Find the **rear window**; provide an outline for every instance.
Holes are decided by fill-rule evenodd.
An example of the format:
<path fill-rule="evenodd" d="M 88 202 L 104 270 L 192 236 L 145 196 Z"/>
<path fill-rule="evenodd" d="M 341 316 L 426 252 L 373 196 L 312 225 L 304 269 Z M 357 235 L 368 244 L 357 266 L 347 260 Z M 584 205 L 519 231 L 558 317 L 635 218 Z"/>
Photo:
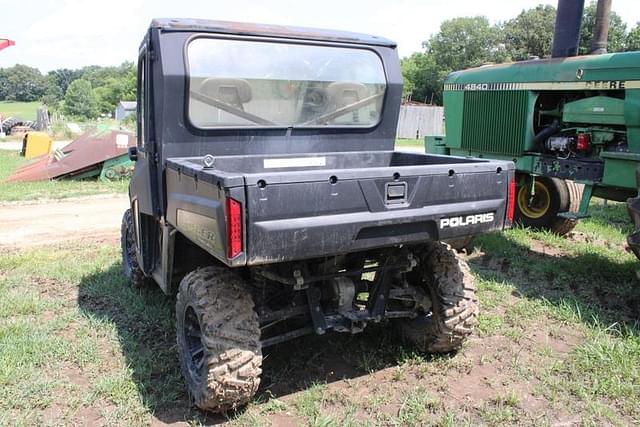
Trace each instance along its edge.
<path fill-rule="evenodd" d="M 202 128 L 237 127 L 370 127 L 379 122 L 386 88 L 386 79 L 381 59 L 372 51 L 365 49 L 285 43 L 207 38 L 196 38 L 189 43 L 187 50 L 189 70 L 189 95 L 188 114 L 193 125 Z"/>

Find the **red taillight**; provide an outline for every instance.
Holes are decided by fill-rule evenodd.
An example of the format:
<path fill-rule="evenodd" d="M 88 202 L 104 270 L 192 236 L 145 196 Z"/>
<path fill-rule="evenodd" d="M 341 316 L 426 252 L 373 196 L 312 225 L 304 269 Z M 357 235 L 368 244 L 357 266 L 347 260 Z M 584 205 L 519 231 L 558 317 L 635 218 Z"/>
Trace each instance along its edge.
<path fill-rule="evenodd" d="M 240 202 L 228 197 L 226 201 L 227 238 L 227 254 L 228 258 L 233 258 L 242 252 L 242 206 Z"/>
<path fill-rule="evenodd" d="M 516 183 L 514 178 L 509 183 L 508 190 L 508 194 L 507 215 L 506 213 L 507 220 L 510 224 L 513 223 L 515 211 L 516 187 Z"/>
<path fill-rule="evenodd" d="M 578 151 L 588 151 L 590 148 L 590 139 L 589 134 L 583 133 L 579 134 L 578 134 L 577 138 L 576 149 Z"/>

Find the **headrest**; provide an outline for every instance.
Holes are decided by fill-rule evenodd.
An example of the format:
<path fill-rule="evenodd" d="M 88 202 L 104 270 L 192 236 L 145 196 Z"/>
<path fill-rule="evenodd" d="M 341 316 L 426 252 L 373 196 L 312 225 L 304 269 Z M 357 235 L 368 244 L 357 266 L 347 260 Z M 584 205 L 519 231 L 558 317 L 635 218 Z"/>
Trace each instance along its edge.
<path fill-rule="evenodd" d="M 241 105 L 248 102 L 252 99 L 252 92 L 251 87 L 247 81 L 242 79 L 228 78 L 217 78 L 208 78 L 201 83 L 199 90 L 203 94 L 231 105 Z"/>

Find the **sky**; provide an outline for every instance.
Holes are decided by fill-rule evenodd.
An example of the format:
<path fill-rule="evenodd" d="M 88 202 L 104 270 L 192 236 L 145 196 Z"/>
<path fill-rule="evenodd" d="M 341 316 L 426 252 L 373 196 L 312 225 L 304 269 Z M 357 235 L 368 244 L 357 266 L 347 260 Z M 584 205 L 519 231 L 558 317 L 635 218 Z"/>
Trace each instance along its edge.
<path fill-rule="evenodd" d="M 421 50 L 421 43 L 438 30 L 441 22 L 454 17 L 484 15 L 494 22 L 504 21 L 512 18 L 522 11 L 542 3 L 556 5 L 558 1 L 528 0 L 450 0 L 446 1 L 426 0 L 231 0 L 36 0 L 0 0 L 0 38 L 12 38 L 17 44 L 0 52 L 0 67 L 8 67 L 19 63 L 39 68 L 43 72 L 58 68 L 78 68 L 88 65 L 117 65 L 126 60 L 132 61 L 136 59 L 139 43 L 153 17 L 184 17 L 303 26 L 360 32 L 382 36 L 397 41 L 400 57 Z M 631 28 L 640 20 L 639 0 L 612 0 L 612 7 Z"/>

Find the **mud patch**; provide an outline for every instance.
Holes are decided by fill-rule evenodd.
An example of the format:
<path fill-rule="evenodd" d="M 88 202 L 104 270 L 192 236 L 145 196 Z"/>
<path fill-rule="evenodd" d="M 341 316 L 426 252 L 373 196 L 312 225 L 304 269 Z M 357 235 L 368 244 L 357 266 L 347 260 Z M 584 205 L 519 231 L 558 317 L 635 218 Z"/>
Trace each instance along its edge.
<path fill-rule="evenodd" d="M 543 256 L 558 257 L 570 256 L 570 253 L 561 249 L 561 248 L 550 246 L 539 240 L 535 239 L 531 239 L 530 244 L 530 251 L 534 253 L 539 254 Z"/>
<path fill-rule="evenodd" d="M 77 298 L 78 289 L 76 286 L 65 283 L 52 278 L 40 277 L 32 277 L 31 280 L 37 287 L 38 292 L 44 297 L 63 301 L 65 306 L 74 304 Z"/>
<path fill-rule="evenodd" d="M 577 231 L 572 231 L 565 236 L 566 239 L 574 242 L 581 243 L 596 245 L 605 247 L 609 249 L 617 249 L 619 245 L 617 243 L 613 243 L 608 240 L 602 238 L 597 236 L 592 235 Z"/>

